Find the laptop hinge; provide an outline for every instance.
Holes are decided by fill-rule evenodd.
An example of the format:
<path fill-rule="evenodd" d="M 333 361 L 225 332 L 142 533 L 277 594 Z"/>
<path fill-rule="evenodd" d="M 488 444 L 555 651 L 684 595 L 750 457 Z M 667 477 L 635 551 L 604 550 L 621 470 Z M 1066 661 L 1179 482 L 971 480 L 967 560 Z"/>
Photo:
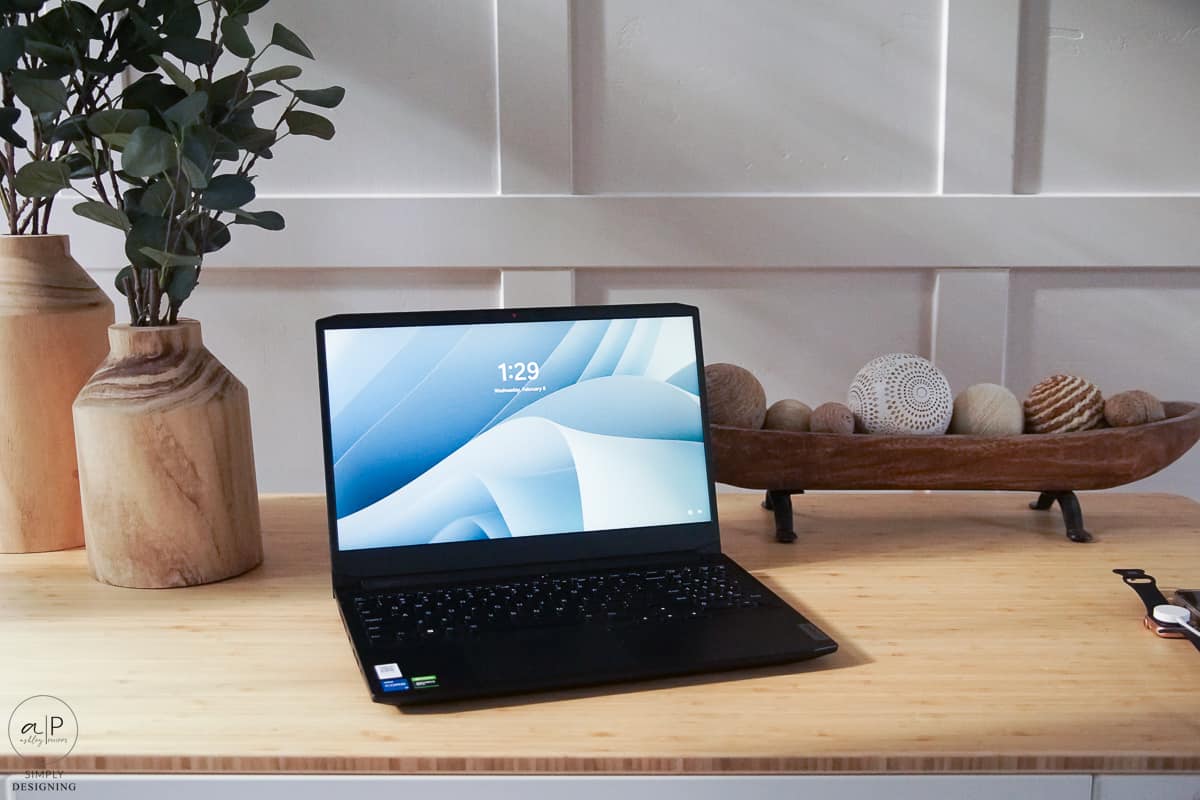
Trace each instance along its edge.
<path fill-rule="evenodd" d="M 359 578 L 356 582 L 358 588 L 368 592 L 411 585 L 442 583 L 468 583 L 475 581 L 502 579 L 507 576 L 536 574 L 542 572 L 577 572 L 598 571 L 626 565 L 634 567 L 658 563 L 676 563 L 694 558 L 704 558 L 721 553 L 719 547 L 682 551 L 672 551 L 634 555 L 626 554 L 618 557 L 517 564 L 504 567 L 489 567 L 476 569 L 415 573 L 393 576 L 375 576 Z"/>

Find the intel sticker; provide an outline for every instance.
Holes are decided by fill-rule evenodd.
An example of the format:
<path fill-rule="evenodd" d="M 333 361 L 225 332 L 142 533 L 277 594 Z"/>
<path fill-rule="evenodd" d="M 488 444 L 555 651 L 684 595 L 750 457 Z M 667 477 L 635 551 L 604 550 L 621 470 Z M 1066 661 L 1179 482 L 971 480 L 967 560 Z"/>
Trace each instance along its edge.
<path fill-rule="evenodd" d="M 402 678 L 396 679 L 387 679 L 381 680 L 381 689 L 385 692 L 407 691 L 411 688 L 408 679 Z"/>
<path fill-rule="evenodd" d="M 388 664 L 379 664 L 374 667 L 378 678 L 382 680 L 396 678 L 403 678 L 402 673 L 397 663 L 390 663 Z"/>

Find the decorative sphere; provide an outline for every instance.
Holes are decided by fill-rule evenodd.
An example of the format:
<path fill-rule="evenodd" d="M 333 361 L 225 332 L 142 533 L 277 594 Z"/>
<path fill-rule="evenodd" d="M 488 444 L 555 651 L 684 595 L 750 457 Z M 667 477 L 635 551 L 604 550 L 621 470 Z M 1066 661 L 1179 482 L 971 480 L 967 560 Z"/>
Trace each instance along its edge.
<path fill-rule="evenodd" d="M 955 398 L 949 432 L 955 434 L 990 436 L 1003 436 L 1022 434 L 1024 427 L 1024 415 L 1021 403 L 1015 395 L 1005 387 L 990 383 L 982 383 L 970 386 Z"/>
<path fill-rule="evenodd" d="M 751 372 L 739 366 L 726 363 L 718 363 L 705 366 L 705 379 L 707 390 L 707 405 L 710 424 L 757 429 L 762 427 L 766 412 L 766 394 L 761 384 Z"/>
<path fill-rule="evenodd" d="M 855 429 L 855 417 L 849 408 L 841 403 L 830 402 L 821 405 L 812 411 L 810 422 L 811 432 L 820 433 L 854 434 Z"/>
<path fill-rule="evenodd" d="M 1131 390 L 1111 396 L 1104 402 L 1104 418 L 1111 427 L 1127 427 L 1165 420 L 1165 412 L 1161 402 L 1150 393 L 1140 390 Z"/>
<path fill-rule="evenodd" d="M 804 432 L 810 430 L 810 419 L 813 412 L 809 406 L 795 399 L 785 399 L 776 402 L 767 409 L 763 426 L 765 429 Z"/>
<path fill-rule="evenodd" d="M 1031 433 L 1063 433 L 1087 430 L 1099 426 L 1104 418 L 1104 401 L 1099 388 L 1082 378 L 1066 375 L 1054 375 L 1043 380 L 1034 386 L 1024 403 L 1026 430 Z"/>
<path fill-rule="evenodd" d="M 848 392 L 848 405 L 862 429 L 869 433 L 921 435 L 938 435 L 946 433 L 953 411 L 953 397 L 949 382 L 943 373 L 929 361 L 917 355 L 896 353 L 885 355 L 872 360 L 858 372 Z"/>

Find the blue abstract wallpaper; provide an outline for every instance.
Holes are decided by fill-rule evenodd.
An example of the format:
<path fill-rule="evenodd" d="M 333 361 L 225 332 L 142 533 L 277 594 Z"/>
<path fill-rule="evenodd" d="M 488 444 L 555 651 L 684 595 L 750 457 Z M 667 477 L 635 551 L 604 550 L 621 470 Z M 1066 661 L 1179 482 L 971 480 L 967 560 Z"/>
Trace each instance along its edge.
<path fill-rule="evenodd" d="M 325 333 L 339 547 L 346 550 L 709 521 L 710 511 L 691 317 L 334 330 Z"/>

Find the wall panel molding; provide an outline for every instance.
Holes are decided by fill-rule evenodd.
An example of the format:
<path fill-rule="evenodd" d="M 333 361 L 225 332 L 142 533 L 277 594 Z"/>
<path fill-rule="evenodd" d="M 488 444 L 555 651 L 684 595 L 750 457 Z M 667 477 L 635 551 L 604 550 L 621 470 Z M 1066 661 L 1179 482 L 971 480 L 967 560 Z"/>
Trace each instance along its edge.
<path fill-rule="evenodd" d="M 931 303 L 931 360 L 948 375 L 952 386 L 960 389 L 983 382 L 1005 385 L 1009 311 L 1009 270 L 940 270 L 936 272 Z"/>
<path fill-rule="evenodd" d="M 1018 44 L 1020 40 L 1021 0 L 947 0 L 944 128 L 942 192 L 947 194 L 958 193 L 1013 194 L 1014 158 L 1020 157 L 1015 144 L 1018 89 Z"/>
<path fill-rule="evenodd" d="M 234 245 L 207 258 L 206 265 L 260 267 L 567 268 L 955 268 L 1100 267 L 1105 268 L 1196 267 L 1200 262 L 1200 196 L 631 196 L 423 196 L 263 197 L 260 206 L 280 210 L 288 220 L 286 235 L 242 227 Z M 117 232 L 61 215 L 81 262 L 95 269 L 119 269 L 124 263 Z"/>
<path fill-rule="evenodd" d="M 497 85 L 499 160 L 499 189 L 502 194 L 568 194 L 572 192 L 572 93 L 570 0 L 497 0 L 495 9 L 496 23 Z"/>

